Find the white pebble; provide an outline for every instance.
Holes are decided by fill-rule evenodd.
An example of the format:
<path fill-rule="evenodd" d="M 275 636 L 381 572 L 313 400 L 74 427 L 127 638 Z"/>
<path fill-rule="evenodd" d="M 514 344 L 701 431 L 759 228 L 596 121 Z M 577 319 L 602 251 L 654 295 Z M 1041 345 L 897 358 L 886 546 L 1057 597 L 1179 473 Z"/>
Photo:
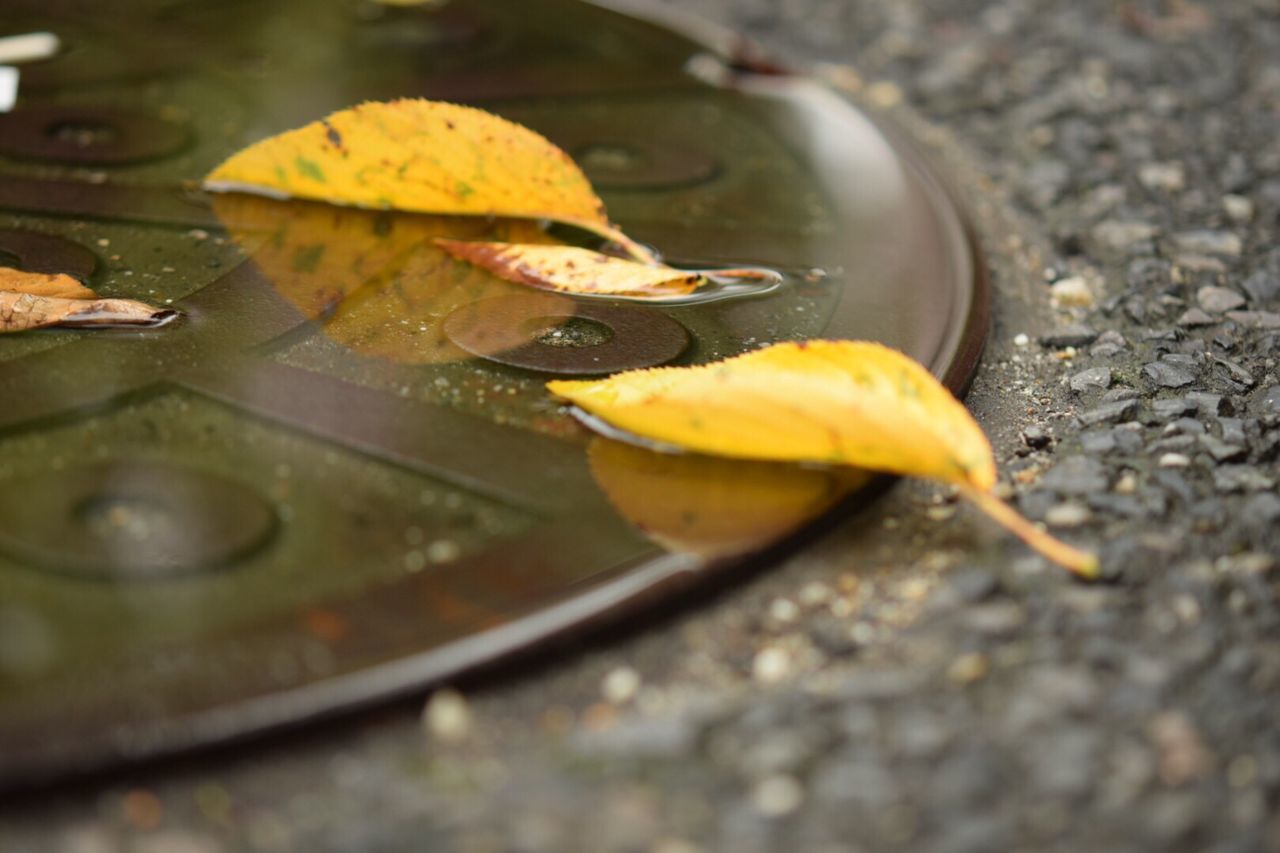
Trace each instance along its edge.
<path fill-rule="evenodd" d="M 638 672 L 630 667 L 622 666 L 608 672 L 602 681 L 602 693 L 607 701 L 613 704 L 624 704 L 636 696 L 641 684 L 641 678 Z"/>
<path fill-rule="evenodd" d="M 441 688 L 433 693 L 425 706 L 423 717 L 427 729 L 432 736 L 442 741 L 455 742 L 464 738 L 470 733 L 472 722 L 469 706 L 462 694 L 452 688 Z"/>
<path fill-rule="evenodd" d="M 766 778 L 756 785 L 752 794 L 753 804 L 757 812 L 764 816 L 774 818 L 781 817 L 794 813 L 802 804 L 805 796 L 803 787 L 793 776 L 780 774 Z"/>
<path fill-rule="evenodd" d="M 1014 337 L 1013 342 L 1017 347 L 1027 347 L 1030 342 L 1029 336 L 1024 333 L 1019 333 Z"/>
<path fill-rule="evenodd" d="M 1161 456 L 1158 463 L 1159 467 L 1166 468 L 1184 468 L 1190 466 L 1190 459 L 1186 455 L 1177 453 L 1170 452 Z"/>
<path fill-rule="evenodd" d="M 779 623 L 789 623 L 794 621 L 799 617 L 800 613 L 799 607 L 795 603 L 788 599 L 784 598 L 776 598 L 769 604 L 769 614 L 770 618 Z"/>
<path fill-rule="evenodd" d="M 776 646 L 768 646 L 758 652 L 753 660 L 752 671 L 755 680 L 762 683 L 771 684 L 779 682 L 786 678 L 791 669 L 791 661 L 789 653 L 785 650 Z"/>
<path fill-rule="evenodd" d="M 1078 527 L 1088 522 L 1092 516 L 1088 507 L 1077 503 L 1061 503 L 1052 507 L 1046 512 L 1045 521 L 1051 527 L 1067 528 Z"/>
<path fill-rule="evenodd" d="M 1222 204 L 1227 216 L 1237 223 L 1246 223 L 1253 219 L 1255 210 L 1253 202 L 1247 197 L 1234 194 L 1228 194 L 1222 198 Z"/>
<path fill-rule="evenodd" d="M 1051 286 L 1051 299 L 1054 304 L 1061 307 L 1088 307 L 1094 304 L 1094 296 L 1091 289 L 1083 277 L 1075 276 L 1059 280 Z"/>

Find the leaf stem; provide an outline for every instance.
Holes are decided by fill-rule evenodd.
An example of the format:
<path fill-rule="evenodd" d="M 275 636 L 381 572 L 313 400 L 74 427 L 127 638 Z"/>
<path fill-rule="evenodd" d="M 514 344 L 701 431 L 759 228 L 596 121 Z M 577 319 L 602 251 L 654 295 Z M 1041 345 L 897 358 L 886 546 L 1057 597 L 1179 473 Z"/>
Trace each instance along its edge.
<path fill-rule="evenodd" d="M 653 251 L 624 234 L 621 230 L 613 226 L 594 226 L 592 230 L 609 240 L 617 244 L 630 256 L 636 260 L 652 266 L 660 266 L 663 264 Z"/>
<path fill-rule="evenodd" d="M 989 492 L 979 490 L 971 486 L 960 485 L 960 492 L 988 516 L 1020 538 L 1030 547 L 1084 579 L 1091 580 L 1098 578 L 1099 564 L 1096 554 L 1071 547 L 1054 537 L 1032 523 L 1007 504 Z"/>
<path fill-rule="evenodd" d="M 698 270 L 702 275 L 714 278 L 744 279 L 753 280 L 774 280 L 781 281 L 782 277 L 779 273 L 773 270 L 762 268 L 728 268 L 726 269 L 714 269 Z"/>

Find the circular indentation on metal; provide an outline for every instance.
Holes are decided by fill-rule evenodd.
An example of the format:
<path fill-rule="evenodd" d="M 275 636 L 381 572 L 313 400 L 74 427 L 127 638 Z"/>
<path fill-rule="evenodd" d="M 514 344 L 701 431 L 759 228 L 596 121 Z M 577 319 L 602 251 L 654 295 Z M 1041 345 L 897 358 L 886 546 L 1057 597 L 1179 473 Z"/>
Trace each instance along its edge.
<path fill-rule="evenodd" d="M 268 541 L 277 523 L 272 506 L 253 490 L 241 484 L 182 466 L 141 461 L 129 463 L 89 466 L 9 482 L 0 487 L 0 550 L 22 563 L 89 579 L 126 580 L 158 578 L 227 565 L 249 554 Z"/>
<path fill-rule="evenodd" d="M 664 364 L 678 357 L 689 344 L 689 332 L 678 322 L 655 309 L 580 302 L 548 293 L 486 299 L 461 307 L 447 317 L 443 328 L 454 344 L 473 354 L 501 364 L 550 373 L 576 375 L 597 375 Z"/>
<path fill-rule="evenodd" d="M 624 142 L 581 142 L 567 146 L 592 183 L 599 187 L 609 189 L 665 189 L 702 183 L 714 177 L 719 170 L 718 161 L 707 153 L 684 147 L 656 141 L 632 140 Z"/>
<path fill-rule="evenodd" d="M 0 115 L 0 153 L 35 160 L 92 165 L 120 165 L 153 159 L 173 153 L 186 145 L 190 135 L 184 126 L 145 114 L 89 107 L 31 107 Z"/>
<path fill-rule="evenodd" d="M 539 344 L 555 347 L 593 347 L 602 345 L 612 339 L 613 333 L 610 327 L 596 321 L 575 316 L 567 319 L 551 317 L 535 318 L 527 323 L 530 339 Z"/>
<path fill-rule="evenodd" d="M 18 267 L 29 272 L 48 274 L 64 273 L 86 282 L 96 269 L 98 261 L 94 253 L 77 242 L 66 238 L 18 229 L 0 229 L 0 259 L 5 255 L 12 256 Z"/>

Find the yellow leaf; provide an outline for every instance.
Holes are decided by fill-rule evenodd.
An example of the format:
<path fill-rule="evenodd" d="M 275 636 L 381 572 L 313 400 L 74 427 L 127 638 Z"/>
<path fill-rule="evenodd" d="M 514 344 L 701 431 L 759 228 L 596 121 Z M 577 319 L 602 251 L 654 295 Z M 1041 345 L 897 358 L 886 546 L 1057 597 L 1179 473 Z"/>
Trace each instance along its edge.
<path fill-rule="evenodd" d="M 737 458 L 843 465 L 934 479 L 956 485 L 988 514 L 1038 549 L 1085 577 L 1097 574 L 1096 558 L 1063 545 L 1019 517 L 990 494 L 997 476 L 990 443 L 964 407 L 920 364 L 881 344 L 857 341 L 814 341 L 780 344 L 713 364 L 626 372 L 598 381 L 551 381 L 548 389 L 619 430 L 664 444 L 707 454 Z"/>
<path fill-rule="evenodd" d="M 668 550 L 691 553 L 711 559 L 757 550 L 793 533 L 804 523 L 813 520 L 845 495 L 869 481 L 871 475 L 859 469 L 818 469 L 771 462 L 745 462 L 694 454 L 665 454 L 617 441 L 596 438 L 588 450 L 592 474 L 619 513 Z"/>
<path fill-rule="evenodd" d="M 668 267 L 643 264 L 576 247 L 560 245 L 531 245 L 437 239 L 436 243 L 452 256 L 484 268 L 504 279 L 542 289 L 576 293 L 638 297 L 685 296 L 705 281 L 701 275 Z"/>
<path fill-rule="evenodd" d="M 0 332 L 22 331 L 53 326 L 74 327 L 153 325 L 174 314 L 173 310 L 156 308 L 147 304 L 127 299 L 71 299 L 5 291 L 0 291 Z"/>
<path fill-rule="evenodd" d="M 530 129 L 475 108 L 419 99 L 403 99 L 387 103 L 370 102 L 334 113 L 326 119 L 265 139 L 233 155 L 205 178 L 205 188 L 214 191 L 241 191 L 361 207 L 427 213 L 515 217 L 553 220 L 580 227 L 621 245 L 636 258 L 652 262 L 652 253 L 623 235 L 608 219 L 603 205 L 579 167 L 560 149 Z"/>
<path fill-rule="evenodd" d="M 662 368 L 624 373 L 600 381 L 553 381 L 548 389 L 623 430 L 667 444 L 714 455 L 743 458 L 850 465 L 990 488 L 996 477 L 990 444 L 963 406 L 922 367 L 896 351 L 872 342 L 815 341 L 781 344 L 713 364 L 687 368 Z"/>
<path fill-rule="evenodd" d="M 71 276 L 64 274 L 54 274 L 34 273 L 6 267 L 0 267 L 0 291 L 33 294 L 31 295 L 73 299 L 93 299 L 97 296 L 93 291 Z"/>

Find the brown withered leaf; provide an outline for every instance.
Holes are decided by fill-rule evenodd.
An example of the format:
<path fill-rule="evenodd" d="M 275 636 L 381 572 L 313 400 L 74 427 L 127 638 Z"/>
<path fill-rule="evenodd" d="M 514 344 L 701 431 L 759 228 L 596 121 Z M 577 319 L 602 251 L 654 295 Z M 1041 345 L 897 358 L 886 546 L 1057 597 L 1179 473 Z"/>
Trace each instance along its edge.
<path fill-rule="evenodd" d="M 591 473 L 617 511 L 662 547 L 707 558 L 726 557 L 754 551 L 777 541 L 820 515 L 843 497 L 871 480 L 871 473 L 851 468 L 816 469 L 775 462 L 752 462 L 691 454 L 666 454 L 610 439 L 596 438 L 588 450 Z"/>
<path fill-rule="evenodd" d="M 95 299 L 96 294 L 78 280 L 66 274 L 50 274 L 29 272 L 7 267 L 0 267 L 0 291 L 4 291 L 70 299 Z"/>
<path fill-rule="evenodd" d="M 921 365 L 893 349 L 866 341 L 812 341 L 779 344 L 712 364 L 631 371 L 600 380 L 548 382 L 548 389 L 617 429 L 668 445 L 708 454 L 740 458 L 844 465 L 933 479 L 954 485 L 982 510 L 1045 555 L 1084 577 L 1097 576 L 1097 557 L 1065 545 L 1029 523 L 991 493 L 997 477 L 990 443 L 966 409 Z"/>
<path fill-rule="evenodd" d="M 174 313 L 171 309 L 160 309 L 138 301 L 123 299 L 71 299 L 0 290 L 0 332 L 12 332 L 57 326 L 64 327 L 98 327 L 152 325 Z"/>
<path fill-rule="evenodd" d="M 706 281 L 702 275 L 661 265 L 643 264 L 572 246 L 558 245 L 534 245 L 437 239 L 436 243 L 452 256 L 484 268 L 506 280 L 542 289 L 575 293 L 633 297 L 638 298 L 688 295 Z"/>

